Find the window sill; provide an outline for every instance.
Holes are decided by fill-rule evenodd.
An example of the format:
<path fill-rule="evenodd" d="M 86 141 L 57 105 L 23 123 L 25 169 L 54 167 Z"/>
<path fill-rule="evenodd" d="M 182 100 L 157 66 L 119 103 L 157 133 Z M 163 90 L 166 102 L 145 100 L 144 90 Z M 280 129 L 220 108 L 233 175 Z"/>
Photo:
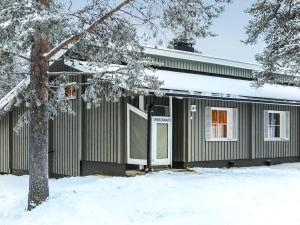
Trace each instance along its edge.
<path fill-rule="evenodd" d="M 68 97 L 65 97 L 64 100 L 76 100 L 77 98 L 77 96 L 72 96 Z"/>
<path fill-rule="evenodd" d="M 285 138 L 264 138 L 264 141 L 268 142 L 275 141 L 289 141 L 289 139 Z"/>
<path fill-rule="evenodd" d="M 211 142 L 223 142 L 221 141 L 228 142 L 234 142 L 238 141 L 238 139 L 234 139 L 224 138 L 219 138 L 215 139 L 207 139 L 204 141 Z"/>

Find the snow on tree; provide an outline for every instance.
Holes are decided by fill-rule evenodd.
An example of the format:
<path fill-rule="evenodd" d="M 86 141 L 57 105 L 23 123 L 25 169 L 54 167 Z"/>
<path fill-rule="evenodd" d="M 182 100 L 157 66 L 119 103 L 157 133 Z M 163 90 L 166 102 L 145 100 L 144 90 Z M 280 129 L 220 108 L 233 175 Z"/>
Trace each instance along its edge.
<path fill-rule="evenodd" d="M 157 39 L 164 31 L 176 33 L 187 32 L 191 38 L 202 38 L 212 35 L 209 29 L 214 18 L 219 16 L 228 0 L 114 0 L 88 0 L 84 7 L 76 11 L 68 9 L 68 5 L 63 5 L 60 0 L 0 0 L 0 78 L 1 96 L 25 77 L 30 77 L 30 85 L 19 95 L 19 99 L 24 102 L 28 110 L 22 117 L 23 121 L 27 121 L 31 130 L 29 139 L 30 151 L 29 190 L 28 209 L 31 209 L 45 201 L 49 195 L 48 178 L 48 121 L 56 116 L 59 112 L 71 111 L 70 103 L 61 96 L 62 87 L 69 82 L 70 78 L 67 72 L 50 77 L 49 66 L 57 52 L 67 48 L 69 52 L 64 56 L 84 60 L 101 69 L 90 75 L 87 81 L 83 99 L 89 103 L 98 105 L 103 100 L 116 100 L 122 96 L 124 88 L 127 92 L 136 94 L 147 92 L 147 90 L 158 90 L 161 83 L 156 77 L 148 75 L 144 70 L 150 67 L 151 63 L 144 55 L 140 40 Z M 113 67 L 110 65 L 123 65 Z"/>
<path fill-rule="evenodd" d="M 299 83 L 299 79 L 295 75 L 299 75 L 300 69 L 300 0 L 274 0 L 270 1 L 262 0 L 257 0 L 247 11 L 252 17 L 246 29 L 247 31 L 248 38 L 245 42 L 248 44 L 255 44 L 262 37 L 267 45 L 262 53 L 256 56 L 258 62 L 262 64 L 263 68 L 262 72 L 257 73 L 258 80 L 257 85 L 259 86 L 265 83 L 274 83 L 278 82 L 278 75 L 281 74 L 291 75 L 291 81 Z"/>

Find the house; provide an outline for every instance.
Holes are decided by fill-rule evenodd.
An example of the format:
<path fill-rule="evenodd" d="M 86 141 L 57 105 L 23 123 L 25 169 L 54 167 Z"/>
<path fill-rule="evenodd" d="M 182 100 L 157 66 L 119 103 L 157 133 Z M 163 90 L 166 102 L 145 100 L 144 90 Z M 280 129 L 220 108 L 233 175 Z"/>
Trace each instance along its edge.
<path fill-rule="evenodd" d="M 98 107 L 87 107 L 80 97 L 82 90 L 76 90 L 71 87 L 65 91 L 77 116 L 61 113 L 55 120 L 50 122 L 49 140 L 49 172 L 51 176 L 76 176 L 100 173 L 118 175 L 123 175 L 128 168 L 141 168 L 150 163 L 154 166 L 169 166 L 178 168 L 193 167 L 214 167 L 251 166 L 300 161 L 300 90 L 296 87 L 288 86 L 289 76 L 280 75 L 280 85 L 266 85 L 262 88 L 256 89 L 252 87 L 253 72 L 259 70 L 258 65 L 205 56 L 187 50 L 181 46 L 180 50 L 146 47 L 144 52 L 158 63 L 155 73 L 164 83 L 161 89 L 163 95 L 135 96 L 122 97 L 118 102 L 112 103 L 104 102 Z M 25 109 L 21 106 L 10 111 L 0 121 L 0 173 L 24 174 L 28 173 L 28 127 L 24 127 L 19 134 L 12 132 L 18 117 Z M 93 69 L 86 62 L 62 59 L 59 63 L 52 66 L 50 71 L 69 71 L 86 73 Z M 87 78 L 83 75 L 75 77 L 73 82 L 80 82 Z M 12 90 L 4 99 L 11 99 L 16 90 Z M 0 100 L 0 107 L 9 102 Z M 151 110 L 151 121 L 147 111 Z"/>

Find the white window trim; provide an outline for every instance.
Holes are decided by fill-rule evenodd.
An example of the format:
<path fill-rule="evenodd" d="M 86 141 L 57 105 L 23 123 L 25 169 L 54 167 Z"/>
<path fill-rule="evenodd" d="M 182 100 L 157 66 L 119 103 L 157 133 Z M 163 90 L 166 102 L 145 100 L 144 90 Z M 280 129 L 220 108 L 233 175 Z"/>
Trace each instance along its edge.
<path fill-rule="evenodd" d="M 289 141 L 289 138 L 264 138 L 264 141 Z"/>
<path fill-rule="evenodd" d="M 224 142 L 238 141 L 238 138 L 227 138 L 229 137 L 223 138 L 216 138 L 211 137 L 205 141 L 213 142 L 226 141 Z M 210 108 L 210 112 L 211 114 L 213 110 L 220 110 L 227 111 L 227 116 L 229 110 L 233 110 L 234 108 L 218 107 L 212 107 Z M 212 129 L 212 124 L 210 120 L 211 131 Z M 232 124 L 232 129 L 234 129 L 234 124 Z M 234 118 L 233 119 L 234 121 Z"/>
<path fill-rule="evenodd" d="M 289 133 L 289 137 L 285 138 L 287 137 L 275 137 L 273 138 L 265 137 L 265 133 L 264 136 L 264 141 L 289 141 L 290 139 L 290 135 Z M 285 111 L 269 110 L 264 110 L 264 112 L 271 113 L 279 113 L 281 118 L 283 115 L 286 120 L 286 112 L 291 112 L 289 111 Z M 280 124 L 280 135 L 283 132 L 281 132 L 283 128 L 281 127 L 282 125 Z M 268 121 L 264 121 L 264 127 L 266 122 L 267 124 L 269 121 L 267 120 Z M 287 122 L 290 123 L 290 121 Z M 269 126 L 269 124 L 266 125 Z M 265 127 L 264 128 L 265 130 Z"/>
<path fill-rule="evenodd" d="M 212 142 L 216 142 L 220 141 L 231 142 L 238 141 L 238 139 L 236 138 L 211 138 L 205 141 Z"/>

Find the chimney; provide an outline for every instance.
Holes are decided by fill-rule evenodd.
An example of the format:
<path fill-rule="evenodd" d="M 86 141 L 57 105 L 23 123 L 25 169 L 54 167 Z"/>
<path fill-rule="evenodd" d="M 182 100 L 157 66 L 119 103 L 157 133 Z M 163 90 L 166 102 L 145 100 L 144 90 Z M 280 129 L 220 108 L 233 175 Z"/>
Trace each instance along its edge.
<path fill-rule="evenodd" d="M 189 39 L 182 38 L 178 39 L 174 39 L 173 44 L 174 49 L 184 51 L 191 52 L 195 52 L 195 50 L 193 46 L 194 46 L 194 43 L 191 43 L 191 42 L 187 40 Z"/>

